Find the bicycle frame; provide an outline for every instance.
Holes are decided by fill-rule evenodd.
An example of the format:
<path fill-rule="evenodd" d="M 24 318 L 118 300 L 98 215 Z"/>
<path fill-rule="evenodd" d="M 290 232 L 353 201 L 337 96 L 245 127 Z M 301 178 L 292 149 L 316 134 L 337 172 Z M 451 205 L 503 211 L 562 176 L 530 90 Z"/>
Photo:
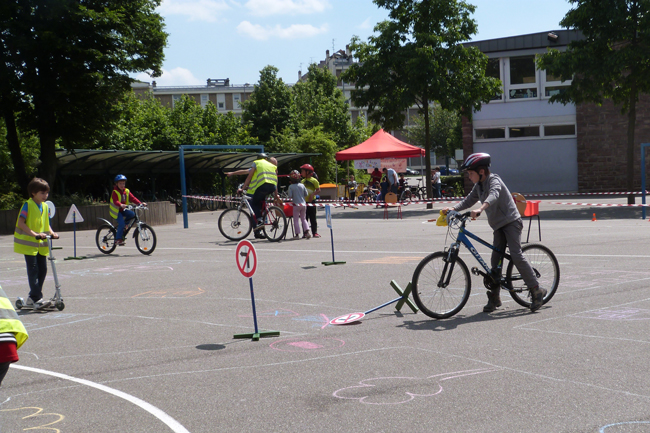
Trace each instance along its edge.
<path fill-rule="evenodd" d="M 503 276 L 499 281 L 495 280 L 493 271 L 496 270 L 496 275 L 501 275 L 502 266 L 504 259 L 512 260 L 510 255 L 505 252 L 498 249 L 491 244 L 472 233 L 465 228 L 465 221 L 463 221 L 459 229 L 456 239 L 449 248 L 448 259 L 442 274 L 440 283 L 445 287 L 449 284 L 449 280 L 452 274 L 454 262 L 456 261 L 451 259 L 457 257 L 459 250 L 461 244 L 470 251 L 473 256 L 484 269 L 485 273 L 472 270 L 475 275 L 480 275 L 486 278 L 490 278 L 492 282 L 501 286 L 509 290 L 503 283 Z M 470 238 L 478 242 L 482 245 L 501 254 L 501 258 L 496 269 L 491 269 L 471 242 Z M 447 273 L 447 266 L 452 263 L 451 269 Z M 441 281 L 447 274 L 446 281 Z"/>
<path fill-rule="evenodd" d="M 123 236 L 125 239 L 127 235 L 133 226 L 137 224 L 139 229 L 141 222 L 137 212 L 137 207 L 132 207 L 134 208 L 130 209 L 134 211 L 134 216 L 127 225 L 125 220 L 125 226 Z M 114 228 L 116 228 L 114 224 L 106 219 L 104 218 L 97 218 L 100 220 L 113 227 Z"/>

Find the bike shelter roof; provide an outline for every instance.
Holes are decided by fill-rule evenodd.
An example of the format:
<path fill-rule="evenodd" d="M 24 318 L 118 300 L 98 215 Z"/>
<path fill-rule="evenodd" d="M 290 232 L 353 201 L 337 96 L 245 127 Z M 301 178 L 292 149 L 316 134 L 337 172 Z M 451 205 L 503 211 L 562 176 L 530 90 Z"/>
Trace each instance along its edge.
<path fill-rule="evenodd" d="M 57 150 L 57 162 L 59 174 L 64 176 L 73 175 L 113 175 L 117 173 L 128 174 L 167 174 L 180 172 L 180 157 L 178 151 L 138 151 L 116 150 L 94 150 L 77 149 L 73 150 Z M 200 173 L 216 173 L 249 168 L 257 156 L 257 152 L 232 152 L 201 150 L 184 150 L 185 171 L 189 174 Z M 279 166 L 304 158 L 321 155 L 317 153 L 266 153 L 276 158 Z"/>

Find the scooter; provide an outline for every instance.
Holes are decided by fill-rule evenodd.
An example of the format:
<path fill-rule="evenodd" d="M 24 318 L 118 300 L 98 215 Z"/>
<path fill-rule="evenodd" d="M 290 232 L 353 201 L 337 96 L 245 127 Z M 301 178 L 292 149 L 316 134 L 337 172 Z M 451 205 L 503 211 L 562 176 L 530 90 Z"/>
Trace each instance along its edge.
<path fill-rule="evenodd" d="M 60 285 L 57 274 L 55 264 L 56 260 L 53 255 L 52 236 L 50 235 L 40 235 L 35 237 L 38 239 L 47 239 L 48 243 L 49 254 L 48 259 L 51 263 L 52 271 L 55 284 L 55 294 L 51 299 L 44 303 L 41 308 L 36 309 L 26 303 L 22 297 L 18 297 L 15 303 L 16 310 L 26 309 L 24 310 L 33 310 L 40 311 L 57 309 L 61 311 L 65 308 L 65 304 L 61 295 Z"/>

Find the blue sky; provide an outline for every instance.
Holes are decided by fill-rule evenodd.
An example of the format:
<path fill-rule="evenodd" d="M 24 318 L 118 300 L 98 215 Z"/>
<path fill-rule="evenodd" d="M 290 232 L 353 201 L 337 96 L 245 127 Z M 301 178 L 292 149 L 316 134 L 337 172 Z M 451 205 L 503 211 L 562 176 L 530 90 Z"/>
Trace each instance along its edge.
<path fill-rule="evenodd" d="M 324 59 L 326 50 L 344 49 L 354 34 L 365 41 L 372 34 L 375 24 L 387 18 L 387 11 L 379 8 L 370 0 L 164 0 L 157 11 L 164 17 L 167 31 L 169 35 L 162 75 L 155 80 L 159 86 L 177 86 L 205 84 L 207 79 L 229 79 L 232 84 L 255 84 L 259 79 L 259 71 L 267 65 L 273 65 L 279 69 L 278 75 L 287 83 L 296 83 L 299 70 L 306 71 L 309 64 Z M 560 29 L 559 22 L 571 8 L 567 0 L 468 0 L 477 7 L 473 18 L 478 22 L 478 33 L 472 40 L 483 40 Z M 145 73 L 134 77 L 144 81 L 152 81 Z"/>

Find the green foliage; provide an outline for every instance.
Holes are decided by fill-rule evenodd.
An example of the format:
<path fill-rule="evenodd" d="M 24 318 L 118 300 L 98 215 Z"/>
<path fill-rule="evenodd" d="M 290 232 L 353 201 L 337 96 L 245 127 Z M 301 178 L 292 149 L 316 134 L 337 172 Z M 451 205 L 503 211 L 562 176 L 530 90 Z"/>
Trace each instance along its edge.
<path fill-rule="evenodd" d="M 3 43 L 0 47 L 0 92 L 5 118 L 17 118 L 20 129 L 37 131 L 40 143 L 40 175 L 53 185 L 56 169 L 55 147 L 59 139 L 66 148 L 83 147 L 99 139 L 98 132 L 109 129 L 117 118 L 113 105 L 129 88 L 131 80 L 128 74 L 151 70 L 154 76 L 160 74 L 167 37 L 162 17 L 154 11 L 160 4 L 160 0 L 117 0 L 108 2 L 64 0 L 4 0 L 0 5 L 0 27 Z M 12 152 L 18 152 L 18 146 L 12 144 Z"/>
<path fill-rule="evenodd" d="M 242 119 L 250 129 L 250 135 L 257 138 L 263 143 L 269 142 L 274 133 L 280 132 L 287 128 L 295 129 L 293 102 L 291 91 L 281 78 L 277 77 L 278 69 L 273 66 L 266 66 L 260 73 L 259 84 L 255 86 L 250 98 L 242 103 L 243 109 Z"/>
<path fill-rule="evenodd" d="M 601 0 L 568 0 L 575 6 L 566 15 L 560 23 L 563 27 L 578 30 L 584 35 L 584 39 L 571 42 L 565 51 L 552 50 L 538 59 L 538 67 L 563 80 L 572 80 L 571 85 L 564 91 L 551 97 L 550 102 L 573 103 L 593 102 L 601 105 L 605 99 L 611 99 L 615 104 L 620 106 L 623 113 L 628 112 L 627 152 L 627 191 L 634 191 L 634 172 L 636 106 L 640 93 L 650 93 L 650 31 L 650 2 L 646 0 L 612 0 L 605 2 Z M 633 203 L 633 196 L 629 196 L 629 202 Z"/>
<path fill-rule="evenodd" d="M 456 149 L 462 148 L 462 124 L 460 115 L 455 111 L 442 109 L 437 103 L 429 109 L 429 117 L 432 121 L 430 127 L 430 133 L 431 151 L 437 155 L 446 156 L 453 156 Z M 413 119 L 414 124 L 406 129 L 406 135 L 410 143 L 421 147 L 425 147 L 425 134 L 426 136 L 424 117 L 418 116 Z"/>
<path fill-rule="evenodd" d="M 295 153 L 320 153 L 320 156 L 312 157 L 310 163 L 314 168 L 318 175 L 320 183 L 333 182 L 335 179 L 335 172 L 336 168 L 335 159 L 335 154 L 338 150 L 336 144 L 328 134 L 324 133 L 321 127 L 314 127 L 314 128 L 303 130 L 296 134 L 289 129 L 285 129 L 282 134 L 276 134 L 268 146 L 274 148 L 268 151 L 278 152 Z"/>

